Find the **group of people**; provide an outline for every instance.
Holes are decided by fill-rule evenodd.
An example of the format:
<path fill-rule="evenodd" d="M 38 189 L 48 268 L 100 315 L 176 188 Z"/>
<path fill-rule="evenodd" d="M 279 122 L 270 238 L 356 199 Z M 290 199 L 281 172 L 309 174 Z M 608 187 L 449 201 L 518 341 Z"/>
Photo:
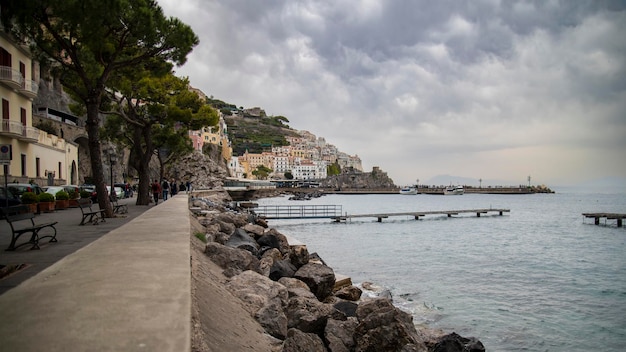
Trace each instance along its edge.
<path fill-rule="evenodd" d="M 169 195 L 174 196 L 179 192 L 190 191 L 191 189 L 191 183 L 187 180 L 186 184 L 181 181 L 179 186 L 173 178 L 171 182 L 166 179 L 165 178 L 161 184 L 155 179 L 151 185 L 152 192 L 155 205 L 157 204 L 160 197 L 164 200 L 167 200 Z"/>

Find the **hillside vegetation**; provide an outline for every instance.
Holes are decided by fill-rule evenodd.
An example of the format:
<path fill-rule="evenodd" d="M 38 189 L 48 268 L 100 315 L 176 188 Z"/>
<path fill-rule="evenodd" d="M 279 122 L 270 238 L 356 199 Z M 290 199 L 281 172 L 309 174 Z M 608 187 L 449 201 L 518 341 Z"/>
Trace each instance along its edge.
<path fill-rule="evenodd" d="M 280 117 L 256 117 L 252 118 L 232 115 L 225 117 L 225 121 L 228 127 L 228 133 L 233 149 L 233 155 L 243 155 L 247 149 L 251 153 L 260 153 L 264 151 L 270 151 L 272 146 L 284 146 L 289 144 L 284 137 L 289 136 L 299 136 L 296 132 L 283 123 L 284 120 Z"/>

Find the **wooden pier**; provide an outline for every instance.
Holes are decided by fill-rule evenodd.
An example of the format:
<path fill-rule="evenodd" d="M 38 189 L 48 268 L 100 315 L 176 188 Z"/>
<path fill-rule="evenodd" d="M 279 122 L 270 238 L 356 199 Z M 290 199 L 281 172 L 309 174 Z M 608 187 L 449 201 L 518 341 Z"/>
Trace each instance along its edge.
<path fill-rule="evenodd" d="M 501 216 L 502 216 L 504 212 L 510 212 L 510 209 L 468 209 L 466 210 L 455 210 L 433 211 L 409 212 L 388 213 L 376 214 L 360 214 L 339 216 L 330 218 L 336 222 L 346 221 L 355 218 L 376 218 L 378 222 L 382 222 L 382 219 L 397 216 L 413 216 L 415 220 L 420 220 L 420 218 L 429 215 L 447 215 L 447 217 L 452 217 L 453 215 L 457 215 L 465 213 L 475 213 L 478 218 L 481 214 L 496 213 Z"/>
<path fill-rule="evenodd" d="M 354 214 L 350 215 L 346 214 L 342 214 L 342 205 L 268 205 L 266 206 L 259 206 L 253 210 L 259 216 L 265 219 L 314 219 L 327 218 L 337 222 L 345 221 L 357 218 L 376 218 L 378 222 L 382 222 L 382 219 L 399 216 L 412 216 L 416 220 L 429 215 L 446 215 L 450 217 L 461 214 L 475 214 L 479 217 L 483 214 L 495 213 L 501 216 L 506 212 L 510 212 L 510 209 L 476 209 L 454 210 L 432 211 L 418 211 L 390 213 Z"/>
<path fill-rule="evenodd" d="M 586 218 L 594 218 L 594 221 L 595 225 L 600 225 L 600 218 L 604 218 L 606 224 L 606 220 L 617 220 L 617 227 L 622 227 L 623 225 L 623 221 L 626 217 L 626 214 L 610 213 L 583 213 L 582 215 Z"/>

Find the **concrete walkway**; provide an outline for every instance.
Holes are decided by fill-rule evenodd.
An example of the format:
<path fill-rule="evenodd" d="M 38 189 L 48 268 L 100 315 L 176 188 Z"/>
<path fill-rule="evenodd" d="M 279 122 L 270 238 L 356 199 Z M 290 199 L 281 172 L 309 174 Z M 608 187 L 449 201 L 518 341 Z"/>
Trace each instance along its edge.
<path fill-rule="evenodd" d="M 156 206 L 129 206 L 128 217 L 108 219 L 103 224 L 78 226 L 80 219 L 80 209 L 72 209 L 36 216 L 36 222 L 47 221 L 45 217 L 59 217 L 58 243 L 43 243 L 41 250 L 24 250 L 0 253 L 0 264 L 25 263 L 31 265 L 23 272 L 0 281 L 5 292 L 0 295 L 0 351 L 188 351 L 190 347 L 190 227 L 187 195 L 181 194 Z M 0 227 L 0 240 L 9 244 L 4 227 Z"/>

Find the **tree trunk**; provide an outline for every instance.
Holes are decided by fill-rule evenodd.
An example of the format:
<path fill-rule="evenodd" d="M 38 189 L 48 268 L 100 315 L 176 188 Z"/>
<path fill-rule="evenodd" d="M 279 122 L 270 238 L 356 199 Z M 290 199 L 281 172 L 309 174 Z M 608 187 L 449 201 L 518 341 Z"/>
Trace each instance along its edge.
<path fill-rule="evenodd" d="M 139 180 L 137 200 L 135 205 L 149 205 L 152 195 L 150 188 L 151 184 L 150 175 L 150 169 L 149 165 L 152 155 L 153 150 L 150 132 L 150 126 L 135 126 L 133 128 L 133 146 L 132 159 L 133 165 L 138 172 Z"/>
<path fill-rule="evenodd" d="M 98 98 L 86 103 L 87 113 L 87 122 L 86 124 L 88 136 L 88 142 L 92 172 L 92 175 L 96 189 L 100 209 L 105 209 L 105 215 L 109 218 L 113 216 L 113 211 L 107 192 L 104 176 L 104 171 L 101 153 L 101 149 L 99 131 L 99 107 Z"/>

